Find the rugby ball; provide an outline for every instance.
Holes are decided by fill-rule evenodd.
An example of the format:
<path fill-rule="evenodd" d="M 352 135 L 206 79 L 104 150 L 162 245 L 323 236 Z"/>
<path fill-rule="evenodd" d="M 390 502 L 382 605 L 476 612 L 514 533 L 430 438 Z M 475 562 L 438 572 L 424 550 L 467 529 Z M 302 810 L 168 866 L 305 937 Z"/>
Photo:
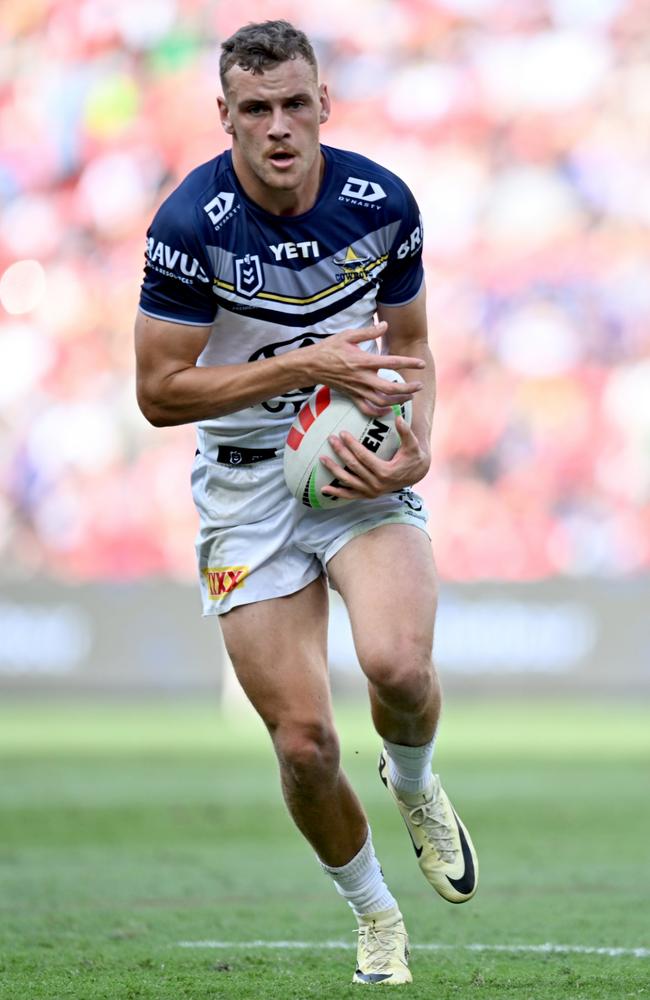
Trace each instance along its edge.
<path fill-rule="evenodd" d="M 312 509 L 330 509 L 353 501 L 321 493 L 324 486 L 337 484 L 337 480 L 320 461 L 321 456 L 329 457 L 340 464 L 340 459 L 327 441 L 330 435 L 346 431 L 381 459 L 388 460 L 393 457 L 401 443 L 395 424 L 397 417 L 402 416 L 410 426 L 412 411 L 411 401 L 393 405 L 387 415 L 371 416 L 363 413 L 349 397 L 325 385 L 319 385 L 300 409 L 288 433 L 284 450 L 284 474 L 289 492 L 305 506 Z M 405 381 L 398 372 L 380 368 L 378 375 L 391 382 Z"/>

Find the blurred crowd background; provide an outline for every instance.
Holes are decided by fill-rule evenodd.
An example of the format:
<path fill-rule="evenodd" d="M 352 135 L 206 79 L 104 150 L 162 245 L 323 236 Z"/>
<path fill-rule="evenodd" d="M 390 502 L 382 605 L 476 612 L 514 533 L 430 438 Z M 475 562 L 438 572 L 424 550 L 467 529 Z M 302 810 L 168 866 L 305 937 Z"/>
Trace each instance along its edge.
<path fill-rule="evenodd" d="M 311 35 L 335 108 L 322 139 L 372 156 L 406 178 L 424 212 L 431 335 L 440 375 L 432 470 L 421 488 L 431 509 L 436 557 L 443 577 L 455 581 L 634 576 L 650 569 L 650 4 L 643 0 L 239 0 L 5 0 L 0 6 L 0 564 L 5 577 L 75 580 L 194 579 L 193 539 L 196 525 L 189 489 L 193 428 L 155 430 L 135 407 L 132 329 L 142 271 L 145 231 L 156 207 L 189 169 L 226 148 L 216 113 L 219 42 L 247 21 L 286 16 Z"/>

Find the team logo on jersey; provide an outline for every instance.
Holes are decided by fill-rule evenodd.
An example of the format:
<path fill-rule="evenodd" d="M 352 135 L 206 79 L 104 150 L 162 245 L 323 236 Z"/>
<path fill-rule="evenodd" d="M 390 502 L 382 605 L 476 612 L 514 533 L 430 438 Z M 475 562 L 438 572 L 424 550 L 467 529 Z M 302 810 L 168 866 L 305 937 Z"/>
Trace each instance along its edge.
<path fill-rule="evenodd" d="M 386 193 L 379 183 L 369 180 L 352 177 L 348 177 L 339 197 L 339 200 L 344 201 L 348 200 L 352 203 L 357 204 L 367 204 L 376 202 L 387 197 Z"/>
<path fill-rule="evenodd" d="M 208 203 L 204 206 L 204 210 L 208 215 L 213 224 L 217 229 L 221 228 L 221 224 L 225 221 L 232 211 L 235 197 L 234 193 L 222 191 Z"/>
<path fill-rule="evenodd" d="M 352 247 L 349 247 L 344 255 L 333 258 L 335 264 L 337 264 L 341 269 L 336 275 L 337 280 L 349 284 L 359 279 L 364 280 L 368 280 L 367 266 L 371 259 L 369 256 L 361 257 L 357 256 Z"/>
<path fill-rule="evenodd" d="M 325 339 L 331 335 L 330 333 L 319 333 L 312 331 L 304 331 L 290 339 L 268 344 L 263 347 L 258 349 L 249 357 L 248 361 L 253 362 L 265 358 L 271 358 L 282 354 L 290 350 L 311 346 L 319 340 Z"/>
<path fill-rule="evenodd" d="M 264 282 L 261 263 L 258 255 L 247 254 L 244 258 L 237 258 L 235 261 L 235 288 L 237 292 L 247 298 L 252 298 L 263 288 Z"/>
<path fill-rule="evenodd" d="M 248 361 L 252 362 L 265 358 L 271 358 L 283 354 L 287 351 L 311 346 L 318 341 L 329 337 L 330 333 L 318 333 L 311 331 L 303 331 L 295 337 L 282 341 L 268 344 L 257 350 L 249 357 Z M 288 391 L 280 396 L 262 402 L 261 406 L 270 413 L 277 413 L 285 411 L 292 412 L 292 417 L 298 412 L 305 401 L 313 392 L 316 387 L 312 385 Z"/>

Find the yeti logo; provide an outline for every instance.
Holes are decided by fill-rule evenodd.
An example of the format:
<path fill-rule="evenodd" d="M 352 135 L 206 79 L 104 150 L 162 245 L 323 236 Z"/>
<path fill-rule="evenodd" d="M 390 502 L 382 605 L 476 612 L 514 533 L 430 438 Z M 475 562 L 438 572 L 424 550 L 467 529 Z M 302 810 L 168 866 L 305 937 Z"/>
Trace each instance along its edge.
<path fill-rule="evenodd" d="M 247 298 L 252 299 L 263 287 L 264 283 L 262 269 L 259 256 L 248 254 L 243 258 L 239 258 L 235 260 L 235 288 L 237 292 Z"/>

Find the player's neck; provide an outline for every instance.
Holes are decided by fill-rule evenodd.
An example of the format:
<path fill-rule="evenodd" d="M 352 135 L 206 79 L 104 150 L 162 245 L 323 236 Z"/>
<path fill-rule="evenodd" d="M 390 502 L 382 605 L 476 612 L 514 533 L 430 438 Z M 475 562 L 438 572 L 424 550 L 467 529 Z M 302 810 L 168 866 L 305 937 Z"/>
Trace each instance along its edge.
<path fill-rule="evenodd" d="M 301 215 L 310 210 L 317 200 L 325 170 L 325 161 L 322 151 L 317 157 L 311 170 L 299 188 L 288 190 L 278 189 L 265 184 L 249 169 L 233 147 L 233 167 L 238 180 L 248 197 L 267 212 L 280 216 L 294 216 Z"/>

